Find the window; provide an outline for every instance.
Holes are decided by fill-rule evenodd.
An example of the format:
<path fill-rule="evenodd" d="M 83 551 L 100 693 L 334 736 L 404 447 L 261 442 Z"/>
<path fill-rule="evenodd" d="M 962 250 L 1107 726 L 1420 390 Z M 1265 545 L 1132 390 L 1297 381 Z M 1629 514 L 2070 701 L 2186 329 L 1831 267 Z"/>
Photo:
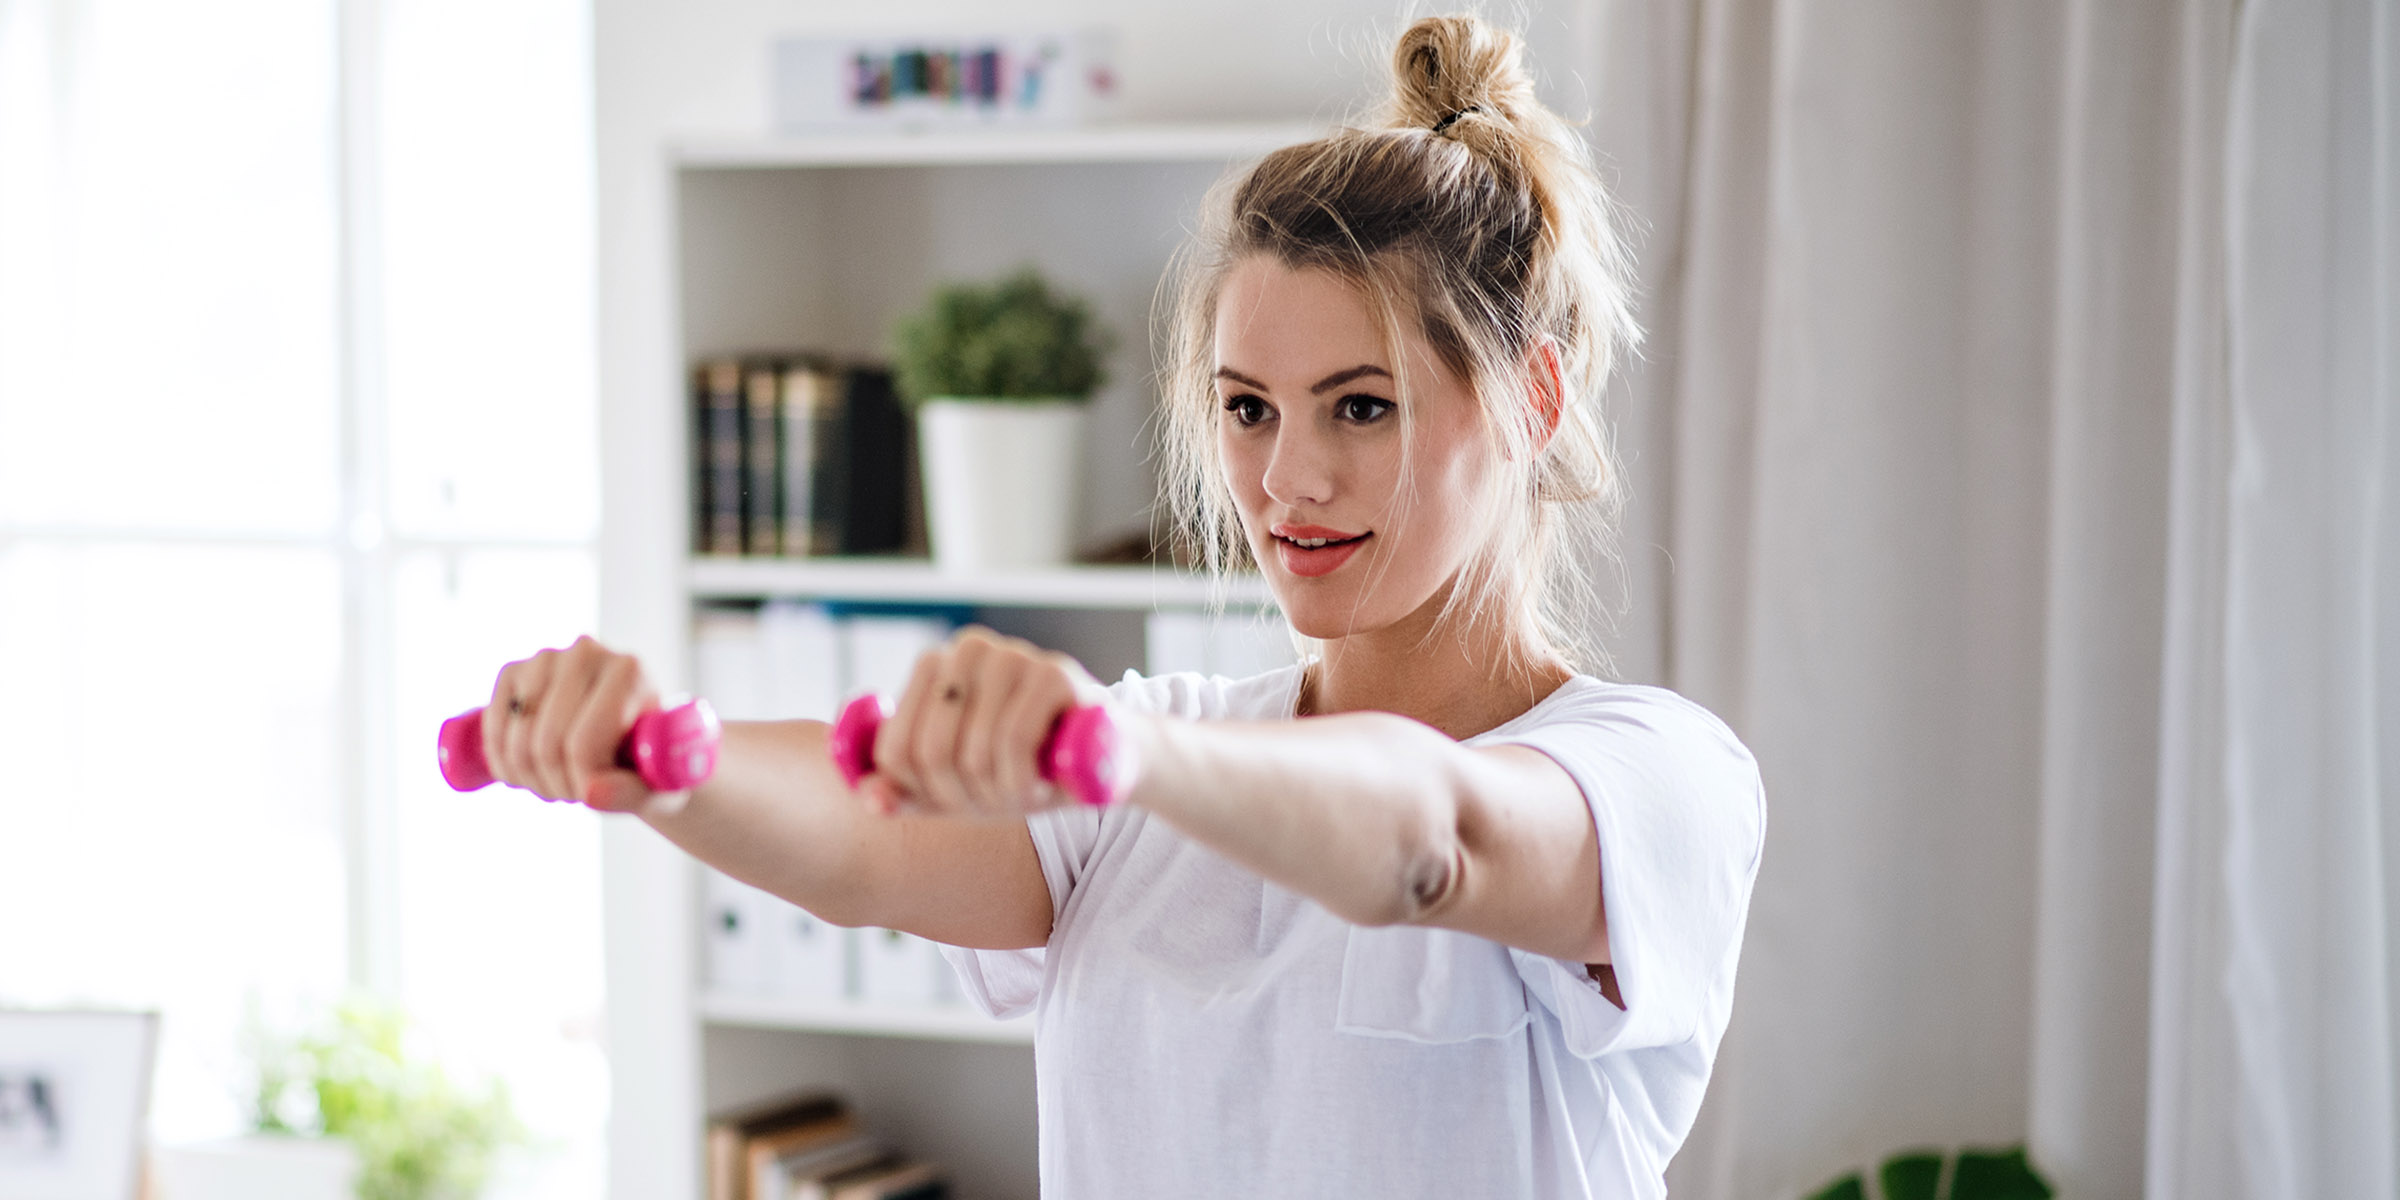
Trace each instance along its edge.
<path fill-rule="evenodd" d="M 499 664 L 593 627 L 597 490 L 588 7 L 568 0 L 234 0 L 0 0 L 0 762 L 0 1003 L 153 1006 L 166 1013 L 152 1126 L 168 1142 L 237 1131 L 238 1036 L 247 1007 L 285 1013 L 361 984 L 398 996 L 460 1067 L 502 1076 L 547 1149 L 500 1181 L 511 1196 L 598 1194 L 606 1089 L 599 1040 L 598 830 L 591 814 L 499 792 L 450 795 L 431 768 L 438 720 L 482 699 Z"/>

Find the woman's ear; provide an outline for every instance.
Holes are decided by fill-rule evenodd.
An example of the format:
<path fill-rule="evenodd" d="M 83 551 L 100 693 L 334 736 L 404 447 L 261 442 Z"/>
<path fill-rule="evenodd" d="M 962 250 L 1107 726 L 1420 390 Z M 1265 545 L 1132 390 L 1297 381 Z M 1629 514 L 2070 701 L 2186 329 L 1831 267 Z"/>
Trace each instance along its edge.
<path fill-rule="evenodd" d="M 1536 340 L 1528 356 L 1527 373 L 1537 424 L 1534 430 L 1534 445 L 1537 456 L 1545 450 L 1556 433 L 1562 414 L 1564 399 L 1563 371 L 1557 344 L 1554 338 L 1543 336 Z"/>

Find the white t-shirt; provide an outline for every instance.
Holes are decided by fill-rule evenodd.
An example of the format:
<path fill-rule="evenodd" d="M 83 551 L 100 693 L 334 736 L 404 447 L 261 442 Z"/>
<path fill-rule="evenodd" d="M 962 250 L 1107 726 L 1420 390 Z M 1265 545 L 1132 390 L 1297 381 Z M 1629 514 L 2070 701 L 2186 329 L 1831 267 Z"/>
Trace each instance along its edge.
<path fill-rule="evenodd" d="M 1350 926 L 1313 902 L 1234 864 L 1136 806 L 1050 810 L 1029 820 L 1056 917 L 1047 948 L 1004 952 L 945 949 L 974 1002 L 996 1016 L 1035 1011 L 1040 1174 L 1045 1200 L 1193 1197 L 1661 1197 L 1664 1168 L 1692 1125 L 1732 1003 L 1736 964 L 1763 833 L 1764 798 L 1753 757 L 1713 714 L 1669 691 L 1576 676 L 1526 713 L 1465 743 L 1532 745 L 1560 763 L 1577 781 L 1595 817 L 1613 967 L 1624 1010 L 1603 996 L 1585 968 L 1447 929 Z M 1120 705 L 1196 719 L 1289 718 L 1301 675 L 1297 666 L 1238 681 L 1187 674 L 1127 678 L 1110 688 Z"/>

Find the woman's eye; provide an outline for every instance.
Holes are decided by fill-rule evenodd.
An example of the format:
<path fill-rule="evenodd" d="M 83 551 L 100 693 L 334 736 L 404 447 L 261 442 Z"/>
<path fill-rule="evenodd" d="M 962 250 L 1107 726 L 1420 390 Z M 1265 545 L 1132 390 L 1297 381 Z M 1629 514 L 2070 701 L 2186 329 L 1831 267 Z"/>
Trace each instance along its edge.
<path fill-rule="evenodd" d="M 1337 407 L 1338 414 L 1361 424 L 1372 422 L 1394 407 L 1393 403 L 1380 398 L 1362 394 L 1344 397 Z"/>
<path fill-rule="evenodd" d="M 1257 397 L 1249 395 L 1240 395 L 1225 400 L 1224 407 L 1227 412 L 1233 413 L 1238 424 L 1244 426 L 1251 426 L 1264 419 L 1265 403 Z"/>

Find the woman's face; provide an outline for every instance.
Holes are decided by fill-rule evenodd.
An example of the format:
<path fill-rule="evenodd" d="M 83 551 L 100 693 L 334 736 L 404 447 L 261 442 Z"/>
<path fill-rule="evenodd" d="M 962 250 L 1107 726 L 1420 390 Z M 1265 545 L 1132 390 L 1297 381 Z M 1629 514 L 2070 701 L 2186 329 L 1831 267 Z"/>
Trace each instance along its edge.
<path fill-rule="evenodd" d="M 1412 383 L 1414 452 L 1404 457 L 1394 364 L 1365 299 L 1354 286 L 1325 271 L 1292 268 L 1259 256 L 1236 265 L 1219 295 L 1215 333 L 1218 449 L 1250 547 L 1295 629 L 1313 638 L 1332 639 L 1386 628 L 1423 611 L 1428 618 L 1475 547 L 1475 498 L 1483 494 L 1484 435 L 1473 395 L 1412 328 L 1404 327 L 1401 348 Z M 1399 498 L 1413 489 L 1414 503 L 1403 507 Z"/>

